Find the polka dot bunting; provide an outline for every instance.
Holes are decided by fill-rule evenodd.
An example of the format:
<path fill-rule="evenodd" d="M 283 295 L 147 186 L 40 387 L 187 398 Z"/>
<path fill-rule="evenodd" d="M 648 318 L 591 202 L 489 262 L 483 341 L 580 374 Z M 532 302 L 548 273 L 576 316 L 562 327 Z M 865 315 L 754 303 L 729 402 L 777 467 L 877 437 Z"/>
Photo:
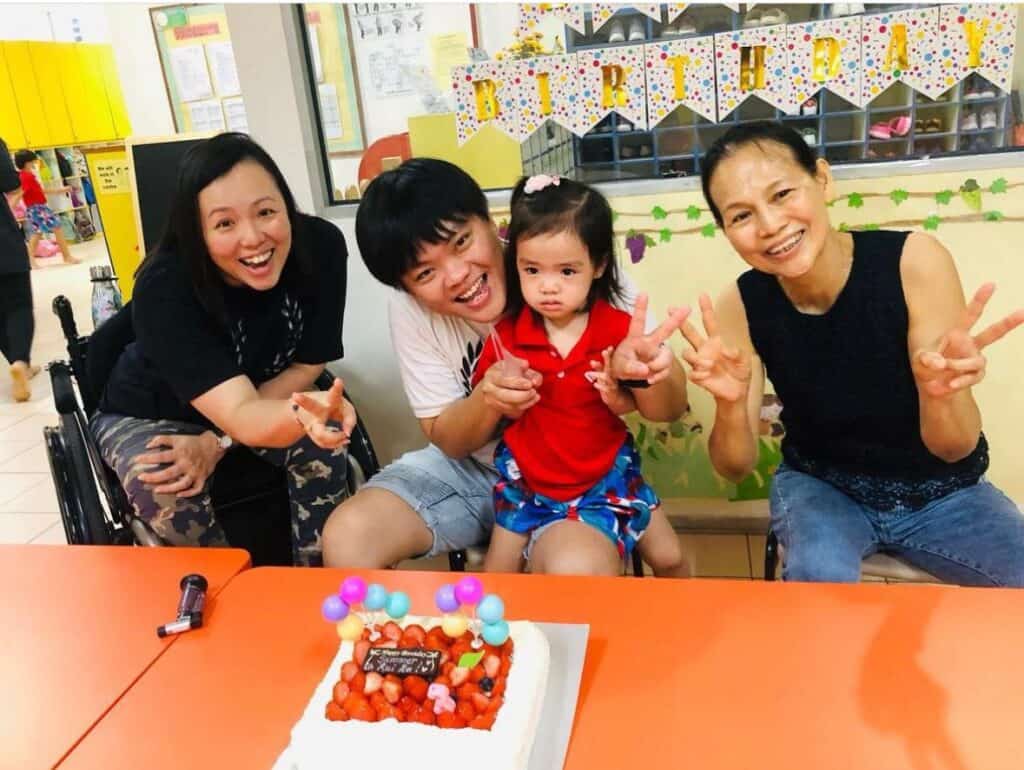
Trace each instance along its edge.
<path fill-rule="evenodd" d="M 688 3 L 666 3 L 667 20 L 671 25 L 679 15 L 683 13 L 688 6 Z"/>
<path fill-rule="evenodd" d="M 854 16 L 822 21 L 787 25 L 788 74 L 793 80 L 792 97 L 795 104 L 801 105 L 823 87 L 835 93 L 853 104 L 861 105 L 861 17 Z M 840 64 L 838 73 L 823 83 L 814 80 L 814 66 L 815 40 L 822 38 L 834 38 L 840 46 Z"/>
<path fill-rule="evenodd" d="M 452 100 L 456 118 L 457 145 L 461 146 L 467 141 L 485 124 L 489 122 L 517 141 L 522 139 L 519 123 L 521 111 L 518 105 L 522 82 L 517 76 L 517 66 L 520 62 L 505 62 L 487 61 L 452 68 Z M 478 115 L 477 98 L 474 82 L 489 80 L 495 85 L 495 97 L 498 103 L 498 114 L 490 119 L 480 120 Z"/>
<path fill-rule="evenodd" d="M 939 24 L 943 50 L 939 51 L 944 75 L 957 81 L 976 71 L 1003 91 L 1010 91 L 1016 35 L 1017 4 L 978 4 L 974 5 L 954 4 L 940 7 Z M 969 49 L 966 34 L 965 23 L 971 21 L 979 25 L 986 20 L 988 21 L 980 51 L 981 67 L 968 67 Z"/>
<path fill-rule="evenodd" d="M 655 126 L 682 103 L 710 121 L 715 121 L 715 88 L 714 45 L 711 36 L 646 44 L 645 49 L 647 84 L 647 112 L 649 124 Z M 675 75 L 672 59 L 679 56 L 689 59 L 683 70 L 684 98 L 675 99 Z"/>
<path fill-rule="evenodd" d="M 636 4 L 624 5 L 621 3 L 592 3 L 592 27 L 595 32 L 601 28 L 617 11 L 625 7 L 628 7 L 646 15 L 658 22 L 661 20 L 659 4 Z"/>
<path fill-rule="evenodd" d="M 627 119 L 641 130 L 647 130 L 645 61 L 643 45 L 584 50 L 577 53 L 577 67 L 578 79 L 574 86 L 575 93 L 582 97 L 578 102 L 576 127 L 570 130 L 581 136 L 591 129 L 612 111 L 616 112 Z M 611 65 L 621 66 L 625 80 L 626 104 L 611 108 L 602 106 L 603 88 L 602 68 Z"/>
<path fill-rule="evenodd" d="M 532 3 L 532 4 L 519 4 L 519 31 L 521 35 L 535 32 L 543 17 L 553 15 L 558 18 L 581 34 L 585 34 L 584 13 L 583 4 L 575 3 Z"/>
<path fill-rule="evenodd" d="M 945 74 L 936 54 L 939 47 L 938 9 L 933 7 L 862 16 L 862 53 L 861 96 L 857 103 L 866 105 L 883 92 L 894 82 L 898 80 L 933 99 L 948 89 L 953 83 L 945 84 Z M 907 59 L 910 66 L 905 70 L 899 70 L 894 62 L 890 68 L 886 68 L 886 57 L 892 35 L 893 24 L 905 24 L 907 32 Z"/>
<path fill-rule="evenodd" d="M 797 114 L 799 106 L 793 99 L 791 91 L 792 80 L 787 74 L 786 25 L 772 25 L 714 34 L 718 120 L 722 120 L 750 96 L 756 96 L 777 107 L 788 114 Z M 742 92 L 740 83 L 741 67 L 741 49 L 746 46 L 765 45 L 765 88 Z"/>

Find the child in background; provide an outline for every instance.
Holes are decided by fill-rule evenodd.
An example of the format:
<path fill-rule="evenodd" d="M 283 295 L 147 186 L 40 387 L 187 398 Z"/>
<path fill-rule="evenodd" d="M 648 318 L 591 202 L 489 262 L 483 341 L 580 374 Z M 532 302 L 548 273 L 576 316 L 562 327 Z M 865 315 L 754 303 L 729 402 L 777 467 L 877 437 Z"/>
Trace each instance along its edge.
<path fill-rule="evenodd" d="M 73 264 L 80 261 L 71 255 L 59 221 L 47 204 L 46 195 L 37 176 L 38 167 L 40 162 L 38 155 L 30 150 L 21 150 L 15 153 L 15 164 L 18 170 L 23 193 L 23 200 L 26 207 L 26 218 L 24 224 L 26 232 L 29 236 L 28 250 L 32 267 L 38 267 L 35 261 L 36 249 L 43 234 L 54 234 L 65 264 Z M 52 192 L 67 192 L 71 188 L 63 187 Z"/>
<path fill-rule="evenodd" d="M 611 304 L 622 298 L 613 246 L 612 210 L 600 192 L 572 180 L 542 175 L 521 180 L 512 194 L 506 261 L 508 300 L 505 315 L 486 342 L 474 374 L 474 386 L 497 360 L 511 367 L 527 366 L 543 375 L 538 400 L 507 426 L 494 454 L 499 477 L 494 490 L 496 521 L 484 567 L 489 571 L 520 571 L 536 533 L 570 519 L 594 527 L 614 543 L 620 557 L 627 557 L 635 546 L 657 575 L 683 577 L 690 573 L 676 536 L 662 510 L 656 493 L 641 477 L 639 456 L 621 416 L 638 408 L 632 393 L 611 378 L 611 351 L 629 334 L 631 323 L 643 325 L 646 302 L 639 302 L 634 318 Z"/>

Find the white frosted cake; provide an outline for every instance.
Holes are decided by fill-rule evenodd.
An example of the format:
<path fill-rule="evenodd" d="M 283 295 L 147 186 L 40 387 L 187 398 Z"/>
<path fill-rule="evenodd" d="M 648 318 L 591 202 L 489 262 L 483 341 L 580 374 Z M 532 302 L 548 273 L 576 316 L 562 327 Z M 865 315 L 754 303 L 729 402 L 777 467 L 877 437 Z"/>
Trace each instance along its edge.
<path fill-rule="evenodd" d="M 453 668 L 466 652 L 478 652 L 470 646 L 468 635 L 438 643 L 441 618 L 408 616 L 395 626 L 402 629 L 402 639 L 389 641 L 386 635 L 372 643 L 343 641 L 298 722 L 292 728 L 290 744 L 275 765 L 275 770 L 335 770 L 346 767 L 378 767 L 435 770 L 523 770 L 527 768 L 547 685 L 550 653 L 546 637 L 533 623 L 522 621 L 509 622 L 509 641 L 500 648 L 485 646 L 483 658 L 471 668 Z M 403 679 L 393 673 L 382 683 L 380 674 L 363 671 L 374 667 L 379 655 L 401 655 L 443 656 L 443 674 L 425 675 L 430 681 L 450 685 L 450 699 L 431 686 L 432 697 L 422 698 L 422 685 L 416 682 L 398 690 L 395 682 L 422 679 L 413 675 Z M 409 627 L 420 627 L 427 634 L 416 643 L 418 631 Z M 386 648 L 369 656 L 367 646 Z M 369 697 L 352 696 L 354 687 Z M 432 725 L 414 721 L 422 717 Z M 418 706 L 409 695 L 418 695 Z"/>

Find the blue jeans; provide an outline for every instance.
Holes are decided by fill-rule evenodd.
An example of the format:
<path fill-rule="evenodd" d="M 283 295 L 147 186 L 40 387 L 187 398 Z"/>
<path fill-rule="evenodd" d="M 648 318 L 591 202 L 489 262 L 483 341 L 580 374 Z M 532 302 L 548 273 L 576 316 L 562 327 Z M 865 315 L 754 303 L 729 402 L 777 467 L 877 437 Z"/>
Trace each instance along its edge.
<path fill-rule="evenodd" d="M 861 560 L 877 552 L 885 552 L 926 571 L 944 582 L 974 586 L 1024 586 L 1024 514 L 1007 496 L 985 480 L 934 501 L 919 510 L 900 509 L 884 513 L 858 503 L 832 485 L 782 464 L 775 474 L 771 491 L 771 526 L 785 550 L 784 580 L 823 582 L 858 582 Z"/>

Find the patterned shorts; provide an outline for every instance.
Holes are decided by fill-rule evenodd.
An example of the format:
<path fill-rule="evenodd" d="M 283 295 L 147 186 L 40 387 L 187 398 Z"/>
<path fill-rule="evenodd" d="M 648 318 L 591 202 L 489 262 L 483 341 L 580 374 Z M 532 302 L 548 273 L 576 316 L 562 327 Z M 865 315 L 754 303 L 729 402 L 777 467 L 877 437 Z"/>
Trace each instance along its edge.
<path fill-rule="evenodd" d="M 53 211 L 45 204 L 36 204 L 27 208 L 25 223 L 25 227 L 28 235 L 43 234 L 49 234 L 55 232 L 60 226 L 57 218 Z"/>
<path fill-rule="evenodd" d="M 661 504 L 653 489 L 641 477 L 640 460 L 631 436 L 627 435 L 615 458 L 614 464 L 607 474 L 580 496 L 568 501 L 560 501 L 532 491 L 524 481 L 511 452 L 503 441 L 497 445 L 494 461 L 500 475 L 494 491 L 497 524 L 511 531 L 524 534 L 563 519 L 582 521 L 598 529 L 612 541 L 621 556 L 628 556 L 650 522 L 651 512 Z"/>

